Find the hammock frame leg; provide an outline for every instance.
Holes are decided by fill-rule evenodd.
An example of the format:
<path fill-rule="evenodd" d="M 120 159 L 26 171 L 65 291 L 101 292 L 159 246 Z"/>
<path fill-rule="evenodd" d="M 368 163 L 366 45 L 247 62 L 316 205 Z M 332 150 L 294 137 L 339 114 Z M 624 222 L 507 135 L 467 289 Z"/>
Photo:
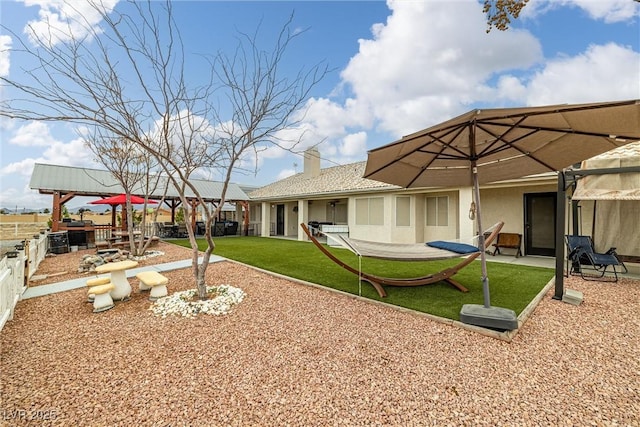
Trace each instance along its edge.
<path fill-rule="evenodd" d="M 367 278 L 363 276 L 361 276 L 361 281 L 367 282 L 368 283 L 374 287 L 380 297 L 383 298 L 387 296 L 386 292 L 381 284 L 369 278 Z"/>
<path fill-rule="evenodd" d="M 459 290 L 464 293 L 467 293 L 469 290 L 461 284 L 451 278 L 450 278 L 443 280 Z"/>

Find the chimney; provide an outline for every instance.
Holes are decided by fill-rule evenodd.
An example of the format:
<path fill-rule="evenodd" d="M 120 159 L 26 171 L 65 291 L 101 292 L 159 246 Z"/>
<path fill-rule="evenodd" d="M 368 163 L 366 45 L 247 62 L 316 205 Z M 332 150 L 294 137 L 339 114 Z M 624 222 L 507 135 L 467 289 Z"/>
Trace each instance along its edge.
<path fill-rule="evenodd" d="M 320 154 L 317 148 L 313 147 L 308 149 L 304 153 L 304 174 L 305 178 L 312 178 L 316 177 L 320 175 Z"/>

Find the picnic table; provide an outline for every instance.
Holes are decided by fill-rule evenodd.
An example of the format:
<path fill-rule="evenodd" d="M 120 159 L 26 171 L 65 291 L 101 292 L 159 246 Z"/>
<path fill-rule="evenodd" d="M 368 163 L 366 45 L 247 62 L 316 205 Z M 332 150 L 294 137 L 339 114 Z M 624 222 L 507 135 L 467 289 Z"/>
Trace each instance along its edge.
<path fill-rule="evenodd" d="M 126 277 L 125 270 L 136 267 L 139 264 L 135 261 L 129 260 L 107 263 L 96 267 L 96 272 L 100 274 L 105 273 L 110 273 L 111 282 L 116 288 L 110 292 L 112 299 L 117 300 L 124 300 L 130 297 L 132 289 Z"/>

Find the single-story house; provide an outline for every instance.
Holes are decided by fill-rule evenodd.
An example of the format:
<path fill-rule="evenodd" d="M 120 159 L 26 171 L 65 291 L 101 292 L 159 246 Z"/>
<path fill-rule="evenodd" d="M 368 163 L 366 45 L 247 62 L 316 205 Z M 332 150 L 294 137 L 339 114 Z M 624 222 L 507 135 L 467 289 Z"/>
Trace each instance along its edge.
<path fill-rule="evenodd" d="M 307 241 L 307 236 L 300 227 L 301 223 L 319 225 L 323 230 L 345 232 L 352 238 L 385 243 L 416 243 L 434 240 L 464 240 L 479 233 L 469 213 L 472 202 L 472 188 L 433 188 L 407 189 L 363 178 L 366 161 L 325 168 L 320 167 L 320 154 L 315 148 L 304 153 L 304 171 L 250 192 L 250 229 L 255 235 L 294 238 Z M 524 255 L 555 256 L 555 238 L 558 180 L 557 173 L 545 173 L 506 181 L 485 184 L 480 187 L 483 221 L 483 226 L 487 228 L 499 221 L 504 221 L 503 231 L 522 235 L 522 251 Z M 621 194 L 614 203 L 597 202 L 579 189 L 584 187 L 579 178 L 573 209 L 567 207 L 567 223 L 562 225 L 567 234 L 572 233 L 574 217 L 580 234 L 593 235 L 597 250 L 605 250 L 615 245 L 628 261 L 637 262 L 640 256 L 640 173 L 627 173 L 610 175 L 607 185 L 615 187 L 622 180 L 627 191 L 607 194 Z M 640 142 L 624 146 L 584 163 L 583 168 L 589 164 L 604 168 L 603 159 L 610 165 L 640 165 Z M 594 203 L 599 203 L 597 219 L 594 223 Z M 583 182 L 592 182 L 596 179 L 591 176 Z M 637 199 L 630 203 L 630 194 Z M 573 190 L 569 187 L 567 195 L 571 195 Z M 572 203 L 568 197 L 567 206 Z"/>
<path fill-rule="evenodd" d="M 351 238 L 388 243 L 414 243 L 432 240 L 465 239 L 476 235 L 475 221 L 468 217 L 472 201 L 472 188 L 432 188 L 408 189 L 362 178 L 366 162 L 361 162 L 320 169 L 320 153 L 313 148 L 304 154 L 304 171 L 266 186 L 250 193 L 250 223 L 255 234 L 265 236 L 284 236 L 301 240 L 308 239 L 298 224 L 311 223 L 341 225 L 340 230 L 346 230 Z M 485 185 L 481 186 L 482 216 L 487 228 L 499 221 L 505 221 L 503 231 L 523 235 L 523 251 L 530 255 L 554 255 L 555 218 L 557 179 L 555 172 Z"/>

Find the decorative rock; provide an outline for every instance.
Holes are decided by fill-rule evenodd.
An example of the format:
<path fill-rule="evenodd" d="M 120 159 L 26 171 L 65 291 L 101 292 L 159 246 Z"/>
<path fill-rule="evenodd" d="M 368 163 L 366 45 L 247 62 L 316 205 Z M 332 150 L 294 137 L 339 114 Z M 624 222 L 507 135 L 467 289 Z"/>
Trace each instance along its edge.
<path fill-rule="evenodd" d="M 131 255 L 130 251 L 112 248 L 113 249 L 104 249 L 98 250 L 96 254 L 87 254 L 82 257 L 78 269 L 79 273 L 95 272 L 95 268 L 100 265 L 111 262 L 115 262 L 129 260 L 139 260 L 157 256 L 164 255 L 164 252 L 158 251 L 147 251 L 144 256 L 135 257 Z"/>
<path fill-rule="evenodd" d="M 81 260 L 78 268 L 78 272 L 82 273 L 87 272 L 95 272 L 95 268 L 100 265 L 110 262 L 115 262 L 120 261 L 129 260 L 133 259 L 129 251 L 115 250 L 115 252 L 111 251 L 106 254 L 102 256 L 98 254 L 94 255 L 89 254 L 83 256 Z"/>

